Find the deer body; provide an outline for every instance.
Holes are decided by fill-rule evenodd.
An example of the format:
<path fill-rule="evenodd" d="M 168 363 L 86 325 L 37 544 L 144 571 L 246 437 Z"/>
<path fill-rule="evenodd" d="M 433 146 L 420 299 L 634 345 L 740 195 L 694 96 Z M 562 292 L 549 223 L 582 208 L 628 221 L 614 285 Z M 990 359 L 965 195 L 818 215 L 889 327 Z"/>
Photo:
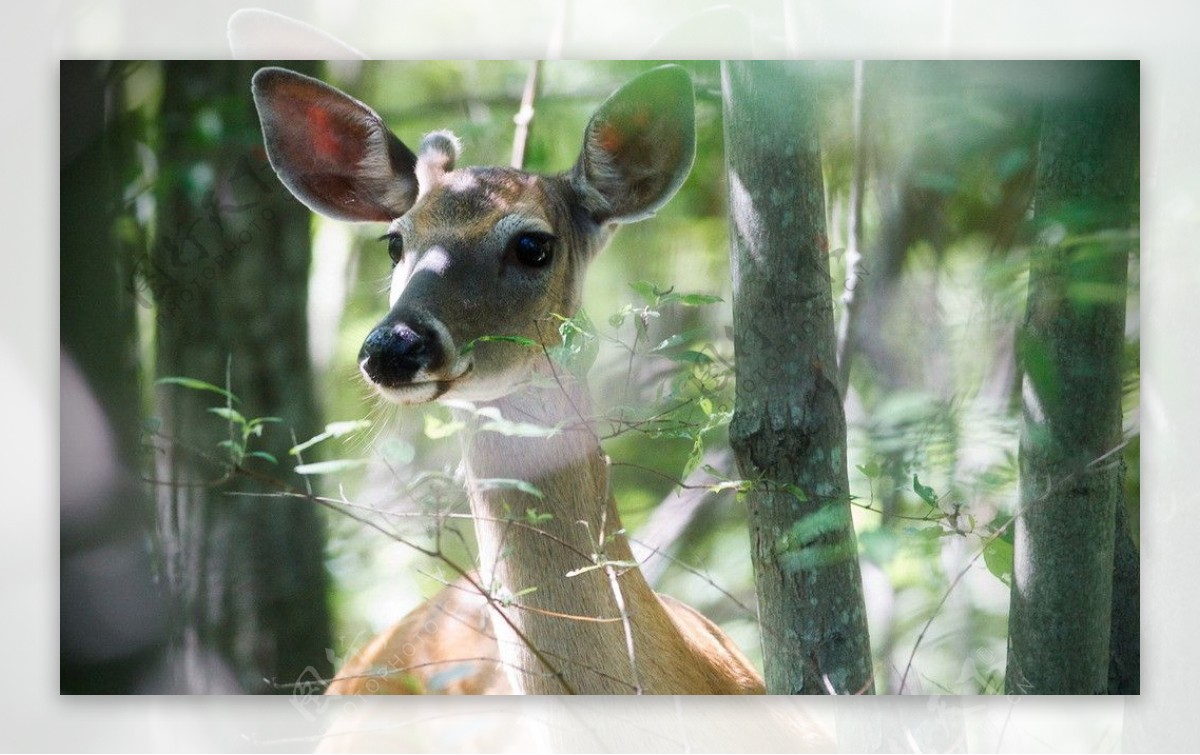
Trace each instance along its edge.
<path fill-rule="evenodd" d="M 480 573 L 465 576 L 366 647 L 341 670 L 329 692 L 420 691 L 614 694 L 619 693 L 720 694 L 763 692 L 761 679 L 721 630 L 685 605 L 655 594 L 634 564 L 609 486 L 608 463 L 594 431 L 587 389 L 526 342 L 555 346 L 559 335 L 552 315 L 572 316 L 578 310 L 584 272 L 618 224 L 649 216 L 671 197 L 689 171 L 694 150 L 692 84 L 680 68 L 665 67 L 643 74 L 606 101 L 588 125 L 579 162 L 567 173 L 545 177 L 507 168 L 455 168 L 458 142 L 444 131 L 428 135 L 415 155 L 388 131 L 373 110 L 320 82 L 280 69 L 264 69 L 255 76 L 254 90 L 271 164 L 294 195 L 318 212 L 346 220 L 386 222 L 394 268 L 388 314 L 364 341 L 359 368 L 382 397 L 405 405 L 445 399 L 472 401 L 476 411 L 461 411 L 468 490 L 479 546 Z M 556 430 L 550 437 L 515 437 L 490 430 L 479 419 L 489 415 Z M 493 479 L 525 480 L 542 494 L 486 484 Z"/>

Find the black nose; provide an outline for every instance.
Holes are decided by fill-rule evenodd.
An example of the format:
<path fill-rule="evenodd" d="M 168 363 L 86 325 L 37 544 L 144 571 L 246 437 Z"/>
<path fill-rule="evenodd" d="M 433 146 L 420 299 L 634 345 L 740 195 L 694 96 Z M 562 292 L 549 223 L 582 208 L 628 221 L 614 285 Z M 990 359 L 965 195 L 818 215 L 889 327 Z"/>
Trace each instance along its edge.
<path fill-rule="evenodd" d="M 411 382 L 420 369 L 433 370 L 441 365 L 436 334 L 430 328 L 414 323 L 383 323 L 369 333 L 362 346 L 359 356 L 360 366 L 371 381 L 385 387 L 397 387 Z"/>

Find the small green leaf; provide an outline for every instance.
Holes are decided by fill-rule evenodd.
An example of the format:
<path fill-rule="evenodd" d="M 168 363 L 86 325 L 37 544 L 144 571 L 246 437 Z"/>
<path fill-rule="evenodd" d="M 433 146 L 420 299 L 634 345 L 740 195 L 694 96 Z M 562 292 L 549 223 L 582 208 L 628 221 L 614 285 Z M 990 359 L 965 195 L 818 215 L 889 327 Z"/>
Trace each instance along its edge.
<path fill-rule="evenodd" d="M 913 474 L 913 490 L 922 500 L 931 506 L 937 506 L 938 498 L 935 494 L 933 489 L 920 483 L 917 474 Z"/>
<path fill-rule="evenodd" d="M 461 421 L 455 420 L 446 421 L 431 413 L 424 414 L 424 426 L 423 431 L 425 436 L 433 440 L 443 439 L 452 436 L 461 430 L 466 426 Z"/>
<path fill-rule="evenodd" d="M 294 470 L 300 475 L 316 475 L 337 473 L 360 468 L 369 464 L 367 459 L 341 459 L 298 465 Z"/>
<path fill-rule="evenodd" d="M 236 410 L 226 407 L 210 407 L 207 411 L 215 414 L 231 422 L 244 426 L 247 424 L 246 419 Z"/>
<path fill-rule="evenodd" d="M 876 461 L 872 460 L 867 465 L 857 465 L 856 468 L 865 476 L 869 479 L 876 479 L 882 474 L 882 470 L 880 466 Z"/>
<path fill-rule="evenodd" d="M 273 464 L 278 465 L 278 460 L 271 454 L 264 451 L 253 451 L 246 454 L 249 457 L 254 457 L 263 459 Z"/>
<path fill-rule="evenodd" d="M 694 440 L 693 446 L 688 458 L 686 461 L 682 471 L 681 476 L 685 478 L 698 467 L 703 458 L 704 447 L 701 436 L 697 435 Z"/>
<path fill-rule="evenodd" d="M 999 537 L 991 539 L 985 547 L 983 553 L 984 560 L 988 570 L 1007 586 L 1011 587 L 1012 582 L 1013 562 L 1014 552 L 1012 544 Z"/>
<path fill-rule="evenodd" d="M 233 401 L 239 400 L 236 396 L 227 390 L 203 381 L 192 378 L 184 377 L 170 376 L 160 378 L 156 381 L 156 385 L 166 385 L 170 384 L 192 389 L 212 392 L 223 396 Z"/>
<path fill-rule="evenodd" d="M 647 281 L 637 281 L 628 283 L 630 288 L 640 295 L 648 305 L 652 305 L 656 304 L 661 293 L 657 286 Z"/>
<path fill-rule="evenodd" d="M 473 351 L 477 344 L 493 342 L 511 343 L 527 347 L 535 347 L 539 345 L 537 341 L 526 337 L 511 335 L 487 335 L 476 338 L 464 345 L 460 351 L 460 355 L 465 355 Z"/>
<path fill-rule="evenodd" d="M 780 487 L 786 492 L 790 494 L 800 502 L 804 502 L 808 501 L 808 497 L 804 490 L 795 484 L 787 483 L 783 483 Z"/>
<path fill-rule="evenodd" d="M 478 427 L 480 431 L 492 432 L 511 437 L 544 438 L 552 438 L 560 432 L 560 427 L 547 427 L 531 423 L 515 422 L 503 418 L 498 412 L 492 413 L 485 409 L 478 413 L 489 418 Z"/>
<path fill-rule="evenodd" d="M 683 305 L 692 307 L 713 304 L 723 301 L 721 297 L 714 295 L 695 293 L 689 294 L 679 294 L 675 300 Z"/>
<path fill-rule="evenodd" d="M 663 355 L 669 359 L 676 362 L 702 366 L 711 364 L 714 360 L 706 354 L 698 351 L 690 350 L 685 350 Z"/>
<path fill-rule="evenodd" d="M 309 448 L 327 439 L 341 437 L 370 427 L 372 423 L 368 420 L 353 420 L 349 421 L 336 421 L 327 424 L 323 432 L 289 449 L 289 454 L 294 456 L 298 455 Z"/>
<path fill-rule="evenodd" d="M 553 514 L 540 512 L 533 508 L 527 508 L 525 514 L 525 519 L 529 524 L 536 525 L 553 520 L 554 518 Z"/>
<path fill-rule="evenodd" d="M 340 437 L 372 427 L 371 426 L 371 420 L 360 420 L 338 421 L 328 423 L 325 427 L 325 432 L 332 437 Z"/>
<path fill-rule="evenodd" d="M 474 484 L 478 489 L 483 491 L 494 490 L 515 490 L 539 498 L 543 498 L 543 494 L 537 487 L 526 481 L 517 479 L 501 478 L 484 478 L 475 480 Z"/>

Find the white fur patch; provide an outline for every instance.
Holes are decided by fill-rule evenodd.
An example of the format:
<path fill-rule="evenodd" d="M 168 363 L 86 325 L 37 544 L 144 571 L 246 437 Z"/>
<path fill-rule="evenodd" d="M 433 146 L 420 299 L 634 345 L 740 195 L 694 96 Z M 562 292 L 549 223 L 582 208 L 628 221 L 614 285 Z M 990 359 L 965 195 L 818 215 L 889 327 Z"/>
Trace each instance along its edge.
<path fill-rule="evenodd" d="M 424 271 L 429 271 L 439 276 L 443 275 L 450 263 L 450 258 L 448 253 L 440 247 L 433 247 L 421 255 L 419 260 L 414 265 L 410 260 L 417 256 L 411 254 L 400 264 L 396 265 L 393 270 L 389 293 L 389 308 L 393 308 L 403 293 L 409 280 L 419 272 Z"/>

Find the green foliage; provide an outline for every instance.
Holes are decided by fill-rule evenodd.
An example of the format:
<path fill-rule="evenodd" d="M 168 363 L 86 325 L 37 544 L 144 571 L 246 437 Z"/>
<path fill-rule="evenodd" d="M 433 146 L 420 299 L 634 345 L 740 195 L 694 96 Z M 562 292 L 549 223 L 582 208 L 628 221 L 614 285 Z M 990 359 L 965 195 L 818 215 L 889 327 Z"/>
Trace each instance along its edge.
<path fill-rule="evenodd" d="M 206 411 L 224 419 L 228 425 L 230 437 L 221 441 L 216 445 L 223 451 L 232 470 L 240 467 L 247 459 L 258 458 L 277 466 L 278 461 L 272 454 L 261 450 L 251 450 L 250 445 L 253 438 L 261 438 L 266 424 L 281 423 L 282 419 L 278 417 L 263 417 L 247 418 L 240 412 L 232 408 L 232 404 L 239 401 L 236 395 L 229 390 L 218 387 L 204 381 L 187 377 L 169 376 L 157 379 L 156 384 L 163 385 L 175 385 L 191 390 L 218 394 L 226 399 L 226 406 L 210 407 Z"/>
<path fill-rule="evenodd" d="M 338 438 L 367 429 L 371 426 L 371 422 L 367 420 L 353 420 L 349 421 L 333 422 L 326 425 L 323 432 L 289 449 L 289 455 L 298 456 L 304 451 L 327 439 Z"/>
<path fill-rule="evenodd" d="M 928 620 L 935 621 L 913 664 L 931 687 L 971 693 L 991 690 L 984 675 L 958 679 L 964 654 L 1002 658 L 1013 562 L 1012 540 L 1021 382 L 1012 366 L 1018 360 L 1038 395 L 1052 397 L 1059 384 L 1044 345 L 1023 330 L 1031 245 L 1044 242 L 1023 222 L 1029 204 L 1022 195 L 1036 169 L 1037 118 L 1030 87 L 1047 87 L 1015 64 L 873 63 L 867 65 L 871 151 L 863 225 L 869 282 L 887 282 L 893 296 L 872 324 L 868 354 L 857 357 L 847 403 L 853 522 L 838 521 L 824 509 L 797 522 L 779 541 L 787 568 L 801 570 L 856 555 L 829 541 L 842 527 L 854 526 L 860 558 L 882 571 L 895 615 L 875 638 L 876 669 L 903 668 Z M 699 508 L 673 554 L 708 577 L 671 566 L 658 587 L 744 626 L 737 639 L 757 641 L 753 619 L 712 587 L 713 582 L 746 604 L 754 602 L 742 510 L 733 500 L 763 481 L 742 480 L 723 455 L 734 402 L 723 137 L 715 62 L 688 63 L 696 78 L 698 143 L 695 168 L 675 198 L 652 220 L 623 228 L 591 267 L 584 298 L 588 311 L 547 321 L 540 341 L 496 333 L 466 344 L 464 353 L 476 348 L 542 349 L 562 371 L 590 380 L 605 451 L 613 458 L 613 492 L 633 536 L 685 478 L 719 504 Z M 370 419 L 335 422 L 291 448 L 300 475 L 350 502 L 412 517 L 401 531 L 435 542 L 462 564 L 472 561 L 471 533 L 450 515 L 465 512 L 456 435 L 472 422 L 485 431 L 526 438 L 554 438 L 562 429 L 537 426 L 470 403 L 444 407 L 373 410 Z M 354 78 L 335 82 L 373 105 L 410 147 L 430 130 L 451 127 L 465 141 L 464 164 L 506 164 L 525 63 L 451 62 L 366 63 Z M 583 126 L 598 100 L 647 63 L 566 61 L 547 64 L 527 152 L 527 167 L 548 173 L 568 169 L 578 156 Z M 347 379 L 362 340 L 386 308 L 379 286 L 389 277 L 390 261 L 374 226 L 356 230 L 339 270 L 355 270 L 339 320 L 317 324 L 338 336 L 327 369 L 316 376 L 328 417 L 363 416 L 363 386 Z M 437 567 L 426 560 L 402 570 L 396 553 L 358 523 L 335 517 L 331 520 L 330 569 L 337 576 L 347 644 L 359 629 L 379 628 L 382 584 L 393 602 L 397 573 L 421 572 L 411 589 L 439 589 Z M 833 304 L 841 313 L 849 186 L 853 168 L 849 64 L 829 63 L 817 83 L 823 94 L 822 153 L 828 202 Z M 278 470 L 289 464 L 257 449 L 274 418 L 254 418 L 230 390 L 190 378 L 169 376 L 158 382 L 218 398 L 210 414 L 229 428 L 218 454 L 232 468 L 254 460 Z M 1087 272 L 1112 254 L 1137 253 L 1137 229 L 1117 228 L 1052 241 L 1072 247 L 1080 280 L 1065 292 L 1083 305 L 1126 297 L 1130 314 L 1138 312 L 1136 263 L 1127 292 L 1087 284 Z M 1137 318 L 1131 318 L 1125 355 L 1126 481 L 1131 522 L 1138 522 L 1140 347 Z M 553 503 L 521 480 L 487 480 L 528 495 L 531 506 L 511 516 L 532 527 L 554 516 Z M 217 105 L 188 127 L 193 139 L 218 144 L 232 137 Z M 160 170 L 202 198 L 214 178 L 203 171 L 163 165 Z M 610 566 L 599 542 L 591 569 Z M 890 239 L 901 239 L 895 257 L 880 258 Z M 954 610 L 938 608 L 954 584 Z M 120 237 L 136 243 L 134 230 L 124 226 Z"/>

